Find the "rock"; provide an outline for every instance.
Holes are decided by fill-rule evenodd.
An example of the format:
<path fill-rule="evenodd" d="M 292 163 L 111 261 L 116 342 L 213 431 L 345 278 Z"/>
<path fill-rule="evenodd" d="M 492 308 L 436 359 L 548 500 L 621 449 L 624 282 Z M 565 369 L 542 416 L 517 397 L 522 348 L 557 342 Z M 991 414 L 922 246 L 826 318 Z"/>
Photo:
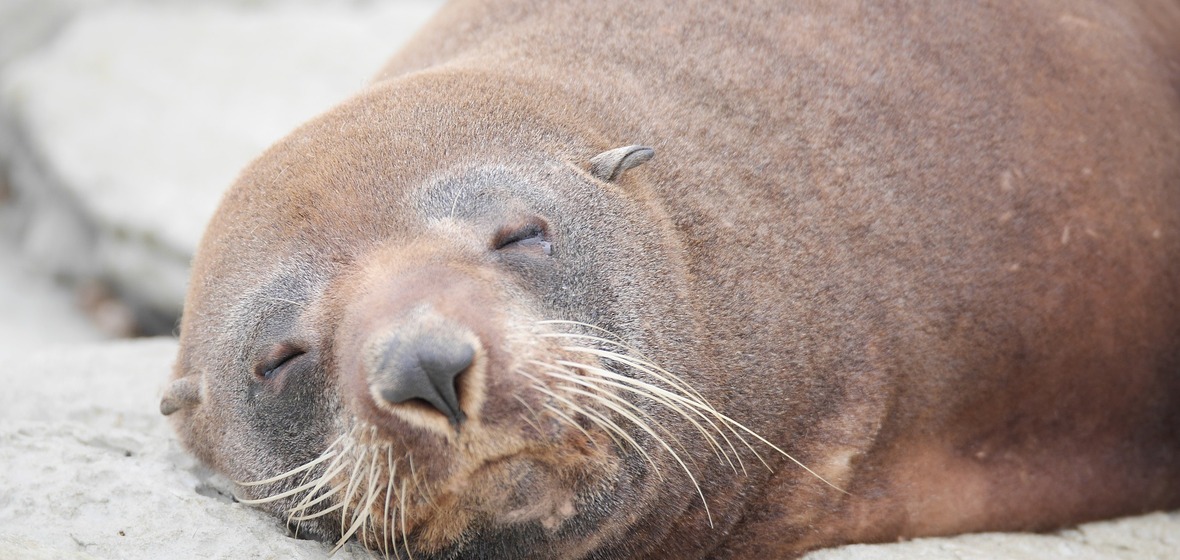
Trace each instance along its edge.
<path fill-rule="evenodd" d="M 0 376 L 0 470 L 0 558 L 111 558 L 136 559 L 179 558 L 325 558 L 330 547 L 319 543 L 291 538 L 275 519 L 230 501 L 228 483 L 208 473 L 180 448 L 164 418 L 158 412 L 158 398 L 177 349 L 174 339 L 150 339 L 137 341 L 58 347 L 7 359 Z M 344 559 L 368 557 L 349 548 L 335 556 Z"/>
<path fill-rule="evenodd" d="M 30 266 L 7 240 L 0 239 L 0 364 L 10 353 L 27 352 L 31 349 L 53 344 L 67 344 L 98 341 L 103 338 L 102 334 L 82 313 L 74 303 L 73 295 L 69 289 L 55 282 Z"/>
<path fill-rule="evenodd" d="M 1046 534 L 995 533 L 966 535 L 948 538 L 928 538 L 893 544 L 855 545 L 814 552 L 805 556 L 805 560 L 1054 560 L 1171 560 L 1177 558 L 1180 550 L 1180 513 L 1156 513 L 1148 515 L 1082 525 L 1077 528 Z"/>
<path fill-rule="evenodd" d="M 438 0 L 360 4 L 337 3 L 269 4 L 254 9 L 227 3 L 203 4 L 111 4 L 81 11 L 66 21 L 50 44 L 8 63 L 0 80 L 0 158 L 6 162 L 13 201 L 2 215 L 9 233 L 18 237 L 24 253 L 43 269 L 77 280 L 102 279 L 146 316 L 161 315 L 154 330 L 168 332 L 181 307 L 191 255 L 222 192 L 249 160 L 301 123 L 361 88 L 387 57 L 437 8 Z M 63 2 L 50 2 L 57 14 Z M 56 24 L 64 18 L 43 16 Z"/>

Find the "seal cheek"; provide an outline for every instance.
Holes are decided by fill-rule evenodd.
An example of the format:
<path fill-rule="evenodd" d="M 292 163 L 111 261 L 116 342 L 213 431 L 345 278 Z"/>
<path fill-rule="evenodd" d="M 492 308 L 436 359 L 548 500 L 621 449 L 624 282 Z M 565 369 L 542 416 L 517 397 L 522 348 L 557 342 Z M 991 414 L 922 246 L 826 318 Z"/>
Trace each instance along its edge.
<path fill-rule="evenodd" d="M 489 496 L 493 496 L 485 506 L 501 524 L 521 524 L 538 521 L 546 530 L 556 530 L 568 519 L 576 515 L 575 497 L 571 484 L 565 484 L 549 469 L 533 460 L 520 458 L 498 462 L 487 466 L 477 474 Z"/>

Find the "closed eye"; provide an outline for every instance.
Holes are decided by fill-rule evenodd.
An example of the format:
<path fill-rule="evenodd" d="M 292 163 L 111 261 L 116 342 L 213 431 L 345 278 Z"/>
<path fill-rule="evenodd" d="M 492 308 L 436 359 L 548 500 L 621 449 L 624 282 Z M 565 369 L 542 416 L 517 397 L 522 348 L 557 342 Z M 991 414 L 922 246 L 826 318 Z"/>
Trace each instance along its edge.
<path fill-rule="evenodd" d="M 538 251 L 549 257 L 552 252 L 552 245 L 548 238 L 547 224 L 537 217 L 521 226 L 501 229 L 494 238 L 492 246 L 497 251 L 513 249 L 533 250 Z"/>
<path fill-rule="evenodd" d="M 255 375 L 259 378 L 265 380 L 269 380 L 274 378 L 281 373 L 284 368 L 297 358 L 305 353 L 302 349 L 284 344 L 276 347 L 265 360 L 259 363 L 255 370 Z"/>

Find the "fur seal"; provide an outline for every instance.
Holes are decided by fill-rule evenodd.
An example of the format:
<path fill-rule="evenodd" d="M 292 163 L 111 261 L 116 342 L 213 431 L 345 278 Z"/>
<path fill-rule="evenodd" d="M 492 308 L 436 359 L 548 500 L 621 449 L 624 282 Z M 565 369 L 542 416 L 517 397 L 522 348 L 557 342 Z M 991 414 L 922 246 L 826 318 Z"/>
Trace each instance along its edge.
<path fill-rule="evenodd" d="M 240 484 L 241 499 L 280 515 L 302 534 L 340 543 L 353 538 L 391 558 L 783 558 L 822 546 L 984 530 L 1037 530 L 1180 505 L 1180 5 L 1172 1 L 1044 1 L 1012 3 L 755 2 L 732 4 L 457 2 L 448 6 L 361 93 L 293 132 L 251 164 L 225 196 L 195 256 L 174 377 L 161 405 L 189 451 Z"/>

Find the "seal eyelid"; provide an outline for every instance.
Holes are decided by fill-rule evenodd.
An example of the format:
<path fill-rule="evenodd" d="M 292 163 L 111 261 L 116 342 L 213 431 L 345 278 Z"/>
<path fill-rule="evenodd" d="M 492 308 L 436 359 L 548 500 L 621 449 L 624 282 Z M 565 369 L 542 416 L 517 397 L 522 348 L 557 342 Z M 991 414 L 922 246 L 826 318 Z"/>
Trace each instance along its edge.
<path fill-rule="evenodd" d="M 296 347 L 285 345 L 280 345 L 273 350 L 264 360 L 259 363 L 255 370 L 256 377 L 263 380 L 269 380 L 274 378 L 285 366 L 289 364 L 295 359 L 304 354 L 306 352 Z"/>
<path fill-rule="evenodd" d="M 534 219 L 518 227 L 503 227 L 497 233 L 492 244 L 493 248 L 498 251 L 516 247 L 527 249 L 538 249 L 548 256 L 552 254 L 552 244 L 548 238 L 547 224 L 543 220 Z"/>

